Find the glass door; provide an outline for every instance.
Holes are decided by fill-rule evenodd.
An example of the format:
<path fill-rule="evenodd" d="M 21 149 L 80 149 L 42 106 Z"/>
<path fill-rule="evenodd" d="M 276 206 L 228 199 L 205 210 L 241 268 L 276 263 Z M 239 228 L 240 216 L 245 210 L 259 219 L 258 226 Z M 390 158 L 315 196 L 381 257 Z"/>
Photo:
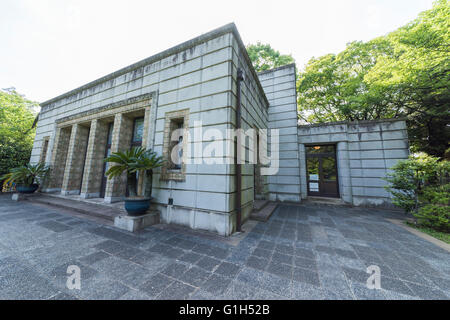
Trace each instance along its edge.
<path fill-rule="evenodd" d="M 314 196 L 333 197 L 339 197 L 336 157 L 335 145 L 319 145 L 315 146 L 306 146 L 307 172 L 307 179 L 308 195 Z"/>

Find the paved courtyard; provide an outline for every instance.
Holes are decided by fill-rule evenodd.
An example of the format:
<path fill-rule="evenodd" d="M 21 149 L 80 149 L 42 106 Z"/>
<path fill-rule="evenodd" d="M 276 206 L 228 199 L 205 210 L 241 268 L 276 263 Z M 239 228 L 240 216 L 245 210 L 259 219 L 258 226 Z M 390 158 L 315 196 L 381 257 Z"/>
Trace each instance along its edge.
<path fill-rule="evenodd" d="M 0 299 L 450 299 L 450 253 L 385 220 L 398 217 L 388 211 L 312 205 L 280 206 L 267 223 L 249 222 L 245 235 L 227 239 L 181 228 L 164 225 L 150 227 L 138 234 L 128 233 L 50 208 L 25 202 L 12 202 L 9 197 L 0 195 Z M 378 265 L 381 271 L 381 290 L 371 290 L 366 287 L 367 274 L 365 269 L 370 265 Z M 81 290 L 69 290 L 66 286 L 68 265 L 78 265 L 81 270 Z"/>

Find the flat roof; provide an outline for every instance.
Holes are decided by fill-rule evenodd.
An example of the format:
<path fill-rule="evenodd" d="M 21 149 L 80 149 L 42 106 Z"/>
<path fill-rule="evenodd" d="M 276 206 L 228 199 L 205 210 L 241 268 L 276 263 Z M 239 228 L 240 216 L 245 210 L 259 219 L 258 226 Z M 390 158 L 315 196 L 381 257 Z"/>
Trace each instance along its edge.
<path fill-rule="evenodd" d="M 79 92 L 92 87 L 96 85 L 107 81 L 134 70 L 165 58 L 169 56 L 185 50 L 197 45 L 218 37 L 231 32 L 235 37 L 244 54 L 244 58 L 249 66 L 252 73 L 256 80 L 258 86 L 262 93 L 265 102 L 269 105 L 269 103 L 264 91 L 259 80 L 258 75 L 254 69 L 246 49 L 235 24 L 233 22 L 228 24 L 180 44 L 154 55 L 111 73 L 86 84 L 41 103 L 40 104 L 41 107 L 73 95 Z"/>
<path fill-rule="evenodd" d="M 398 118 L 379 119 L 369 120 L 364 120 L 348 121 L 350 120 L 342 121 L 328 122 L 318 123 L 306 124 L 298 125 L 299 128 L 316 127 L 324 126 L 337 125 L 345 124 L 352 125 L 359 125 L 375 123 L 390 122 L 401 121 L 405 121 L 408 119 L 404 117 L 400 117 Z"/>

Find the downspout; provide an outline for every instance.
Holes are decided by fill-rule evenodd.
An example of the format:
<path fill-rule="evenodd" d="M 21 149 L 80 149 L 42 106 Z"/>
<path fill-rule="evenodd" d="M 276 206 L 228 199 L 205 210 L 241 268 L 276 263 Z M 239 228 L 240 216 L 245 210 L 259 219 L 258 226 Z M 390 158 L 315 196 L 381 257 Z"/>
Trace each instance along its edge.
<path fill-rule="evenodd" d="M 236 213 L 236 231 L 241 233 L 242 213 L 241 208 L 242 204 L 241 193 L 241 181 L 242 177 L 241 162 L 241 136 L 240 132 L 241 126 L 241 82 L 244 81 L 244 78 L 242 69 L 238 68 L 237 73 L 237 94 L 236 117 L 236 128 L 237 136 L 236 143 L 235 162 L 236 166 L 235 171 L 236 177 L 235 181 L 236 197 L 235 205 Z"/>

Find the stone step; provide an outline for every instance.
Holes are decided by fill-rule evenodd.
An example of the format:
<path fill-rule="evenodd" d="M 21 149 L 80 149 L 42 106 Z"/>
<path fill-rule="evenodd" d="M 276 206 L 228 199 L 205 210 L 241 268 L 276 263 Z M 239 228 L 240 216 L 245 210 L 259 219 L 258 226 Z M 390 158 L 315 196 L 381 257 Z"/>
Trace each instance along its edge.
<path fill-rule="evenodd" d="M 277 207 L 277 203 L 267 201 L 269 202 L 264 205 L 264 207 L 257 211 L 253 211 L 250 216 L 250 219 L 265 222 L 268 220 Z"/>
<path fill-rule="evenodd" d="M 253 211 L 259 211 L 266 206 L 269 202 L 268 200 L 254 200 L 253 207 Z"/>
<path fill-rule="evenodd" d="M 318 197 L 313 197 L 309 196 L 301 202 L 305 204 L 319 205 L 338 206 L 346 206 L 351 207 L 351 205 L 347 203 L 345 203 L 342 199 L 338 198 Z"/>
<path fill-rule="evenodd" d="M 60 197 L 38 194 L 34 196 L 26 199 L 29 201 L 44 204 L 52 206 L 59 208 L 71 210 L 82 214 L 107 220 L 113 222 L 115 217 L 126 214 L 125 211 L 113 207 L 69 199 L 65 199 Z"/>

